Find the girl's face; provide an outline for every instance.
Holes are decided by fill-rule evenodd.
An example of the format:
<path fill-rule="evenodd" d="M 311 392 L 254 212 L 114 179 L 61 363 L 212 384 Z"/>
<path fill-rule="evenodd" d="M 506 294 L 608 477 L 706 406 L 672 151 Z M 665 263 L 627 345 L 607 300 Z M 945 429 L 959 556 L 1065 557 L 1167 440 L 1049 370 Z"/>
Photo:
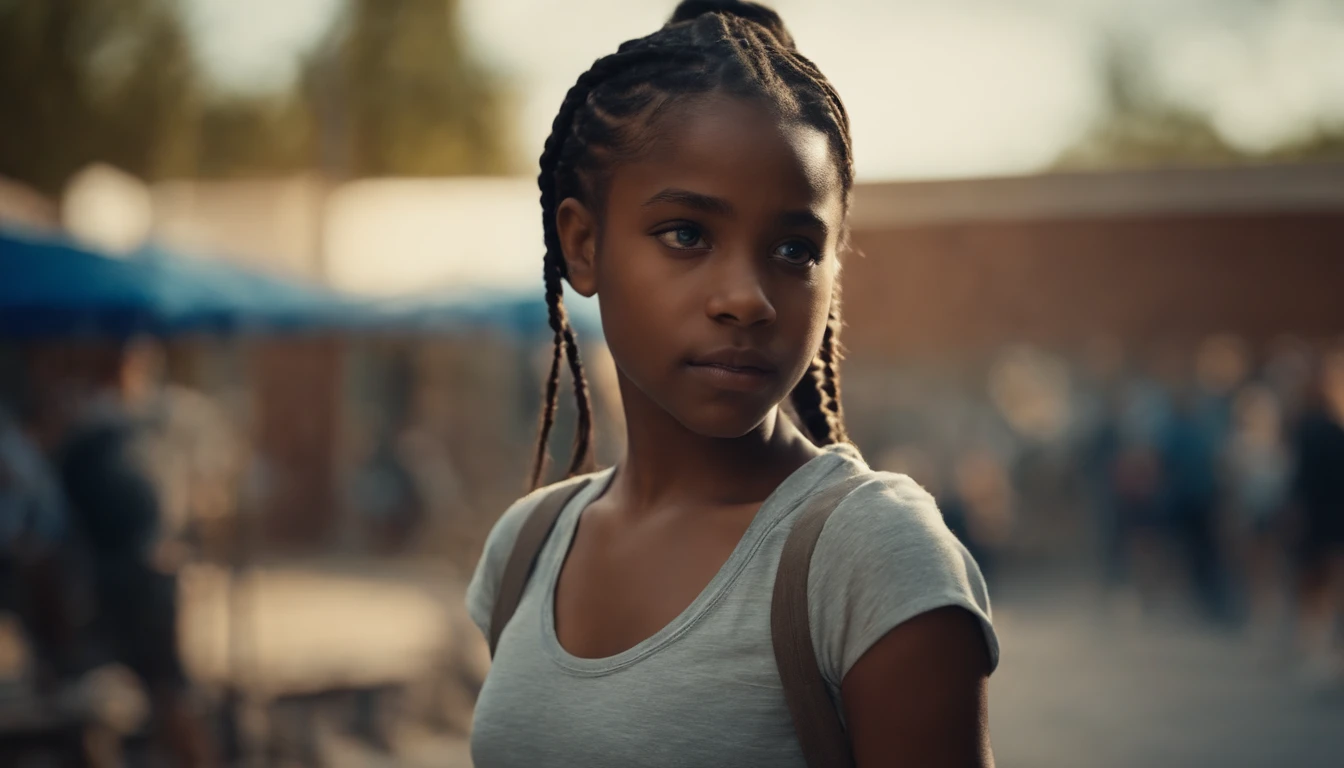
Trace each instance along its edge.
<path fill-rule="evenodd" d="M 740 437 L 758 426 L 798 383 L 821 344 L 837 273 L 837 250 L 843 224 L 844 191 L 825 133 L 801 124 L 784 124 L 763 105 L 713 94 L 681 106 L 678 113 L 664 118 L 643 157 L 611 168 L 604 212 L 587 236 L 575 236 L 575 220 L 589 215 L 562 211 L 559 216 L 571 283 L 581 293 L 599 295 L 604 332 L 623 384 L 624 398 L 645 398 L 697 434 L 722 438 Z"/>

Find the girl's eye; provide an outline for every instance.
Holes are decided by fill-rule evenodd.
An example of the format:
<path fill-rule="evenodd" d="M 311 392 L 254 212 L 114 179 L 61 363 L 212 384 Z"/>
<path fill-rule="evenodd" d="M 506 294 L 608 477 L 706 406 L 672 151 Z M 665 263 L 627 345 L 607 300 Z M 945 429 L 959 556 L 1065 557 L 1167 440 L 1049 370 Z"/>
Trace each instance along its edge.
<path fill-rule="evenodd" d="M 803 241 L 794 240 L 786 242 L 778 246 L 774 252 L 774 256 L 792 265 L 799 266 L 809 266 L 820 261 L 820 254 L 812 245 Z"/>
<path fill-rule="evenodd" d="M 688 250 L 708 247 L 704 240 L 700 230 L 694 226 L 681 225 L 658 234 L 659 240 L 670 247 L 677 249 Z"/>

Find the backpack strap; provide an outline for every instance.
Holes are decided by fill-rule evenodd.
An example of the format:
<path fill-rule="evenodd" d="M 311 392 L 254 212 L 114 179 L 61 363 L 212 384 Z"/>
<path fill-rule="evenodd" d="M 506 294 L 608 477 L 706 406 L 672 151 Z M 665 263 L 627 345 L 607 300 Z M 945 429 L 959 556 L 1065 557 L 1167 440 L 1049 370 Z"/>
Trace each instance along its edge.
<path fill-rule="evenodd" d="M 771 610 L 771 631 L 776 662 L 801 749 L 809 768 L 845 768 L 854 764 L 851 746 L 818 665 L 811 632 L 808 599 L 808 581 L 811 560 L 824 525 L 841 500 L 872 477 L 865 473 L 841 481 L 805 500 L 783 548 L 774 587 Z"/>
<path fill-rule="evenodd" d="M 503 631 L 515 612 L 540 553 L 562 511 L 575 496 L 588 486 L 590 479 L 580 481 L 548 492 L 529 515 L 520 530 L 502 576 L 491 616 L 489 646 L 490 653 L 493 657 Z"/>

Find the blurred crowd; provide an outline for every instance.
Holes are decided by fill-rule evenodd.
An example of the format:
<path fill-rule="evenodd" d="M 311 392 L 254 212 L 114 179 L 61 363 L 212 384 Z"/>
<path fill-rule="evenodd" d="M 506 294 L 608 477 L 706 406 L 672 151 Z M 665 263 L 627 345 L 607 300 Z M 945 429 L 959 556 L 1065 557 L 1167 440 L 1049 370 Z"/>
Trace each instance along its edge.
<path fill-rule="evenodd" d="M 24 357 L 24 389 L 0 415 L 0 612 L 18 618 L 29 657 L 16 682 L 38 696 L 3 710 L 4 744 L 13 746 L 20 733 L 40 740 L 45 732 L 80 764 L 118 765 L 121 741 L 149 719 L 153 738 L 176 765 L 204 765 L 208 754 L 206 729 L 185 670 L 178 641 L 179 572 L 200 543 L 196 523 L 222 513 L 234 503 L 224 496 L 235 484 L 229 463 L 238 457 L 229 428 L 199 393 L 163 386 L 161 349 L 135 341 L 37 347 Z"/>
<path fill-rule="evenodd" d="M 1289 630 L 1309 669 L 1333 675 L 1340 660 L 1336 632 L 1344 602 L 1344 348 L 1282 344 L 1258 360 L 1236 339 L 1222 338 L 1208 341 L 1187 365 L 1178 357 L 1159 361 L 1152 372 L 1100 379 L 1091 393 L 1093 413 L 1079 437 L 1104 583 L 1114 590 L 1129 590 L 1143 606 L 1151 606 L 1171 583 L 1182 587 L 1192 604 L 1213 620 L 1243 625 L 1260 642 L 1273 642 Z"/>
<path fill-rule="evenodd" d="M 1290 650 L 1307 674 L 1332 677 L 1341 672 L 1344 609 L 1344 346 L 1285 340 L 1260 347 L 1220 335 L 1195 344 L 1168 343 L 1130 349 L 1102 340 L 1070 353 L 1022 344 L 958 363 L 907 360 L 889 368 L 858 361 L 847 368 L 844 395 L 850 432 L 876 468 L 908 472 L 936 497 L 949 525 L 975 554 L 992 582 L 1012 578 L 1014 568 L 1082 564 L 1094 575 L 1103 607 L 1142 614 L 1195 611 L 1207 620 L 1245 631 L 1257 644 Z M 0 413 L 0 612 L 18 616 L 32 648 L 27 675 L 48 700 L 75 706 L 93 671 L 114 663 L 138 679 L 141 713 L 97 716 L 98 723 L 150 723 L 155 742 L 185 765 L 200 764 L 214 737 L 188 682 L 177 641 L 179 570 L 190 559 L 230 561 L 240 545 L 237 512 L 260 497 L 264 464 L 212 397 L 165 381 L 163 350 L 133 342 L 51 349 L 24 359 L 27 394 Z M 393 557 L 425 537 L 433 498 L 460 509 L 487 481 L 466 467 L 458 474 L 408 393 L 424 389 L 438 403 L 446 383 L 425 372 L 435 368 L 405 364 L 388 367 L 394 406 L 378 416 L 367 450 L 341 477 L 353 516 L 345 524 L 362 549 Z M 509 433 L 530 440 L 530 420 L 491 419 L 449 422 L 465 435 Z M 530 368 L 509 363 L 489 386 L 519 377 L 518 393 L 532 393 Z M 467 539 L 468 519 L 457 513 L 445 534 Z"/>
<path fill-rule="evenodd" d="M 312 728 L 296 726 L 299 746 L 280 728 L 259 738 L 244 714 L 260 700 L 282 710 L 287 698 L 362 686 L 362 696 L 405 670 L 361 667 L 384 647 L 355 648 L 364 639 L 345 642 L 342 668 L 333 676 L 321 663 L 295 670 L 283 681 L 255 679 L 276 654 L 258 638 L 279 633 L 250 623 L 263 606 L 237 602 L 261 597 L 257 571 L 265 557 L 377 556 L 389 560 L 408 554 L 430 529 L 432 504 L 465 505 L 458 474 L 435 440 L 405 412 L 409 370 L 367 359 L 351 364 L 367 375 L 398 380 L 391 407 L 370 396 L 370 440 L 351 449 L 353 461 L 338 474 L 337 509 L 322 511 L 330 524 L 297 550 L 269 549 L 267 516 L 298 516 L 275 491 L 294 485 L 293 469 L 269 456 L 223 391 L 204 391 L 173 379 L 172 348 L 155 339 L 80 340 L 16 346 L 0 392 L 0 766 L 36 755 L 63 755 L 71 764 L 99 766 L 141 765 L 146 755 L 165 756 L 173 766 L 215 765 L 260 748 L 307 750 Z M 369 610 L 368 598 L 338 579 L 326 590 L 300 582 L 303 598 L 320 608 L 336 594 L 341 608 L 321 615 L 326 621 L 356 621 Z M 398 613 L 398 632 L 431 644 L 443 633 L 425 631 L 426 623 L 445 623 L 437 605 L 429 604 L 416 617 Z M 225 611 L 226 635 L 218 638 L 211 608 Z M 270 683 L 297 688 L 256 692 Z"/>
<path fill-rule="evenodd" d="M 1295 649 L 1310 674 L 1337 675 L 1341 670 L 1340 622 L 1344 615 L 1344 346 L 1283 340 L 1256 349 L 1236 337 L 1217 336 L 1196 344 L 1159 344 L 1138 352 L 1101 340 L 1070 356 L 1022 346 L 1003 351 L 985 364 L 931 376 L 888 375 L 857 385 L 860 409 L 867 390 L 878 388 L 897 405 L 854 431 L 882 467 L 910 473 L 936 496 L 947 519 L 991 574 L 1005 561 L 1063 557 L 1092 566 L 1107 603 L 1143 612 L 1192 609 L 1216 623 L 1243 628 L 1257 642 Z"/>

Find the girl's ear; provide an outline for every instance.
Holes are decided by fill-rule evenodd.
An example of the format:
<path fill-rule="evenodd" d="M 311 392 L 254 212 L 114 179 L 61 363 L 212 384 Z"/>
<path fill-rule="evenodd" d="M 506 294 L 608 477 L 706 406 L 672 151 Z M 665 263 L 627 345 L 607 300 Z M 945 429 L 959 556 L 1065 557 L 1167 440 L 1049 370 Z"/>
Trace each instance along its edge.
<path fill-rule="evenodd" d="M 561 201 L 556 213 L 556 227 L 567 268 L 567 280 L 576 292 L 585 297 L 593 297 L 597 291 L 595 272 L 595 263 L 597 240 L 597 222 L 589 208 L 575 198 L 571 197 Z"/>

